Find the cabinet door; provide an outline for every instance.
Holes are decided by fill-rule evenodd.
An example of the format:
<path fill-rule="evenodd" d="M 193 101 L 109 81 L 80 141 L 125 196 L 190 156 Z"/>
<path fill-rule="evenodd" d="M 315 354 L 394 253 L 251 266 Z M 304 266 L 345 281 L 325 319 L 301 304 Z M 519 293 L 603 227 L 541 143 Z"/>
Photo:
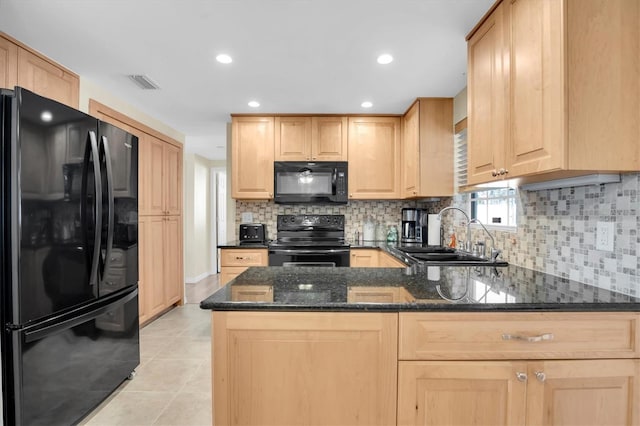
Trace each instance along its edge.
<path fill-rule="evenodd" d="M 173 215 L 179 215 L 182 210 L 182 149 L 168 143 L 163 142 L 164 147 L 163 158 L 164 199 L 164 206 L 163 210 L 166 214 Z"/>
<path fill-rule="evenodd" d="M 347 150 L 348 126 L 346 117 L 312 117 L 312 134 L 311 138 L 312 144 L 311 150 L 312 154 L 311 160 L 316 161 L 347 161 Z"/>
<path fill-rule="evenodd" d="M 275 161 L 312 161 L 311 150 L 311 117 L 275 117 Z"/>
<path fill-rule="evenodd" d="M 139 237 L 140 249 L 140 285 L 143 290 L 145 307 L 146 319 L 150 318 L 164 310 L 165 304 L 164 287 L 165 265 L 170 262 L 165 261 L 164 256 L 163 242 L 164 236 L 164 217 L 160 216 L 141 216 L 139 219 L 140 233 Z"/>
<path fill-rule="evenodd" d="M 169 216 L 164 218 L 163 242 L 164 254 L 164 303 L 165 307 L 180 301 L 182 299 L 184 288 L 181 271 L 182 260 L 181 255 L 181 231 L 181 216 Z"/>
<path fill-rule="evenodd" d="M 164 199 L 165 189 L 165 182 L 163 174 L 164 162 L 164 142 L 150 135 L 145 134 L 146 146 L 146 158 L 140 160 L 141 163 L 146 163 L 140 168 L 145 170 L 145 190 L 140 196 L 145 198 L 144 204 L 145 208 L 140 214 L 162 215 L 166 212 Z"/>
<path fill-rule="evenodd" d="M 247 269 L 249 267 L 240 267 L 236 266 L 234 267 L 230 266 L 228 267 L 222 266 L 220 274 L 220 285 L 221 287 L 227 284 Z"/>
<path fill-rule="evenodd" d="M 273 191 L 274 131 L 274 117 L 234 117 L 232 124 L 232 197 L 238 199 L 273 199 Z"/>
<path fill-rule="evenodd" d="M 640 383 L 638 379 L 640 372 L 640 360 L 581 360 L 534 362 L 530 363 L 528 375 L 528 389 L 527 424 L 536 425 L 637 425 L 640 421 Z"/>
<path fill-rule="evenodd" d="M 79 81 L 78 77 L 69 73 L 49 62 L 22 48 L 18 48 L 18 85 L 34 92 L 42 96 L 50 98 L 77 109 L 79 102 Z"/>
<path fill-rule="evenodd" d="M 494 180 L 493 172 L 504 167 L 505 138 L 507 129 L 505 117 L 507 112 L 505 102 L 507 96 L 504 69 L 505 56 L 504 52 L 505 42 L 503 16 L 504 2 L 493 11 L 493 12 L 476 32 L 468 41 L 468 140 L 467 144 L 468 160 L 468 183 L 473 184 L 487 182 Z"/>
<path fill-rule="evenodd" d="M 296 312 L 213 312 L 213 373 L 214 423 L 221 425 L 368 425 L 394 425 L 396 420 L 397 344 L 397 313 L 330 313 L 324 314 Z"/>
<path fill-rule="evenodd" d="M 507 160 L 508 177 L 518 176 L 562 168 L 565 164 L 566 135 L 564 129 L 565 117 L 564 62 L 563 49 L 564 43 L 563 2 L 559 0 L 514 0 L 506 3 L 509 40 L 508 52 L 509 60 L 509 112 L 510 130 L 506 152 Z"/>
<path fill-rule="evenodd" d="M 18 46 L 6 39 L 0 36 L 0 87 L 11 89 L 18 84 L 17 74 L 18 66 Z"/>
<path fill-rule="evenodd" d="M 350 267 L 379 267 L 379 254 L 378 249 L 351 249 L 350 252 L 351 259 L 350 260 Z"/>
<path fill-rule="evenodd" d="M 419 186 L 419 146 L 420 124 L 419 120 L 420 116 L 419 112 L 420 106 L 419 102 L 415 102 L 403 118 L 402 166 L 402 194 L 403 198 L 409 198 L 418 196 Z"/>
<path fill-rule="evenodd" d="M 349 174 L 349 199 L 400 199 L 400 117 L 357 117 L 349 119 L 349 138 L 348 142 Z"/>
<path fill-rule="evenodd" d="M 517 377 L 519 373 L 526 374 L 526 363 L 522 362 L 499 361 L 487 362 L 477 361 L 439 362 L 399 361 L 398 380 L 398 425 L 520 425 L 524 424 L 526 405 L 526 382 L 520 382 Z"/>

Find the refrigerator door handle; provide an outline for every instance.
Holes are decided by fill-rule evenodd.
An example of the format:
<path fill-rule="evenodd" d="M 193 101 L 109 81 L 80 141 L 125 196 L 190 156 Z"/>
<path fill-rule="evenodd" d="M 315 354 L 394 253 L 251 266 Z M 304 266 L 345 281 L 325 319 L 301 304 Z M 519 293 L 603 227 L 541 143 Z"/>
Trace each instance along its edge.
<path fill-rule="evenodd" d="M 54 324 L 31 331 L 25 331 L 24 334 L 25 343 L 29 343 L 40 339 L 74 327 L 78 325 L 100 316 L 107 312 L 111 311 L 120 306 L 123 305 L 137 296 L 138 290 L 136 289 L 124 296 L 120 296 L 113 301 L 102 305 L 95 309 L 77 316 L 74 316 L 70 318 Z"/>
<path fill-rule="evenodd" d="M 92 286 L 97 284 L 98 280 L 98 266 L 100 257 L 102 224 L 102 189 L 98 147 L 96 133 L 93 131 L 89 131 L 89 136 L 93 158 L 95 193 L 95 203 L 96 211 L 94 239 L 94 250 L 89 282 Z"/>
<path fill-rule="evenodd" d="M 106 136 L 101 136 L 101 145 L 104 153 L 107 181 L 108 213 L 107 236 L 106 251 L 104 264 L 102 272 L 102 276 L 104 277 L 110 268 L 112 251 L 113 249 L 114 225 L 114 204 L 113 181 L 113 175 L 110 152 L 108 140 Z"/>

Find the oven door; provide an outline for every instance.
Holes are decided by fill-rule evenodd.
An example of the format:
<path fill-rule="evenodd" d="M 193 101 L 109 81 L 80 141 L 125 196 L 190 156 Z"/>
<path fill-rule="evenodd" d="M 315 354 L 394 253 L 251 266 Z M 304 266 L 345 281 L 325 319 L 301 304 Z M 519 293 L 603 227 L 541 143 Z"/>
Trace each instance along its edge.
<path fill-rule="evenodd" d="M 287 267 L 310 266 L 333 267 L 349 267 L 350 253 L 349 248 L 310 248 L 270 248 L 268 258 L 269 262 L 269 266 L 283 266 Z"/>

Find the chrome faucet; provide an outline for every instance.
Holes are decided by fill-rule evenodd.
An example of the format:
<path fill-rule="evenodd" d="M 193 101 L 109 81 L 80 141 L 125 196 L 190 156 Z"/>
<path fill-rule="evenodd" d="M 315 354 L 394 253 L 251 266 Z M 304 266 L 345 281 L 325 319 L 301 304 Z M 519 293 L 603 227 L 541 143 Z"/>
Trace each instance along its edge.
<path fill-rule="evenodd" d="M 495 244 L 495 240 L 493 236 L 487 229 L 478 219 L 474 218 L 469 221 L 469 225 L 472 223 L 478 223 L 489 237 L 491 240 L 491 246 L 490 257 L 492 261 L 496 261 L 498 256 L 501 254 L 501 250 L 497 249 Z"/>
<path fill-rule="evenodd" d="M 470 227 L 471 221 L 468 214 L 462 209 L 454 206 L 450 206 L 442 209 L 438 214 L 438 220 L 441 220 L 443 213 L 448 210 L 458 210 L 464 215 L 467 220 L 467 241 L 463 245 L 463 250 L 469 252 L 471 245 L 471 229 Z"/>

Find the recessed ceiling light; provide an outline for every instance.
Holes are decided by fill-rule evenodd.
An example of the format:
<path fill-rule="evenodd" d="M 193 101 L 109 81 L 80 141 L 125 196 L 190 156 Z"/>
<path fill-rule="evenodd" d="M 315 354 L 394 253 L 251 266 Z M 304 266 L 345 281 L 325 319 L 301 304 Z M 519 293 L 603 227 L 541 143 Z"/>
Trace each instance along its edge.
<path fill-rule="evenodd" d="M 51 112 L 46 110 L 41 113 L 40 117 L 43 122 L 51 122 L 53 117 Z"/>
<path fill-rule="evenodd" d="M 388 54 L 383 54 L 379 56 L 378 55 L 377 61 L 380 65 L 381 64 L 385 65 L 390 63 L 394 60 L 393 59 L 392 55 Z"/>
<path fill-rule="evenodd" d="M 216 60 L 221 63 L 226 64 L 228 64 L 232 62 L 232 58 L 229 55 L 225 54 L 220 54 L 216 56 Z"/>
<path fill-rule="evenodd" d="M 371 108 L 373 105 L 373 103 L 369 101 L 365 101 L 361 103 L 361 107 L 366 108 Z"/>
<path fill-rule="evenodd" d="M 256 108 L 260 106 L 260 104 L 259 102 L 254 100 L 255 101 L 252 101 L 248 102 L 248 106 L 254 108 Z"/>

